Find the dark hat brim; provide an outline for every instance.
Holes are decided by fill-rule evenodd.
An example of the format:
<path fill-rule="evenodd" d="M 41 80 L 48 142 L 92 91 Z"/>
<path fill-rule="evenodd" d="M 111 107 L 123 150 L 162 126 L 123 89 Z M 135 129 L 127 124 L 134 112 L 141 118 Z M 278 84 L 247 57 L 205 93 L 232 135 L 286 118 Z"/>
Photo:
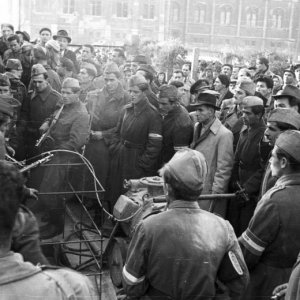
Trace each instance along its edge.
<path fill-rule="evenodd" d="M 70 44 L 71 41 L 71 38 L 69 36 L 59 35 L 54 35 L 53 38 L 53 40 L 57 40 L 59 38 L 66 38 Z"/>
<path fill-rule="evenodd" d="M 203 105 L 205 105 L 213 107 L 217 110 L 220 110 L 220 107 L 218 107 L 209 102 L 203 101 L 199 101 L 195 103 L 191 103 L 190 106 L 195 108 L 199 107 Z"/>

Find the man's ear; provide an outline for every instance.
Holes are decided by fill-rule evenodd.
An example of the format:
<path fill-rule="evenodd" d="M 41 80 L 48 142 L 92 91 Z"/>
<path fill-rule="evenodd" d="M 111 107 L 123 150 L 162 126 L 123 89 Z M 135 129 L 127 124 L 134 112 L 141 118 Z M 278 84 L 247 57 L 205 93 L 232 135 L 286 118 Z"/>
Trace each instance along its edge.
<path fill-rule="evenodd" d="M 282 169 L 286 168 L 288 165 L 288 160 L 284 157 L 283 156 L 280 160 L 280 164 L 281 168 Z"/>
<path fill-rule="evenodd" d="M 14 226 L 12 232 L 12 237 L 16 237 L 21 235 L 23 232 L 25 225 L 25 217 L 24 213 L 19 210 L 16 216 Z"/>

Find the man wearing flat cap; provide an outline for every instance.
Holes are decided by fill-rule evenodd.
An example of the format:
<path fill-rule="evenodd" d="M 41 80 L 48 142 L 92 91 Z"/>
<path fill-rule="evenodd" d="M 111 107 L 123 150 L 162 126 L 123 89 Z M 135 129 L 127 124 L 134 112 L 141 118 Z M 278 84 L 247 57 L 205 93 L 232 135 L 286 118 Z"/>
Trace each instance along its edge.
<path fill-rule="evenodd" d="M 48 78 L 47 72 L 45 68 L 40 64 L 35 64 L 32 68 L 32 83 L 34 89 L 29 91 L 26 99 L 23 103 L 21 111 L 21 122 L 24 132 L 26 141 L 25 142 L 27 150 L 26 151 L 26 157 L 28 158 L 33 156 L 37 154 L 37 150 L 35 146 L 36 141 L 39 139 L 40 135 L 39 129 L 42 124 L 46 118 L 49 118 L 56 109 L 57 104 L 61 103 L 62 99 L 61 95 L 51 87 L 47 80 Z"/>
<path fill-rule="evenodd" d="M 291 85 L 296 86 L 296 79 L 293 67 L 291 67 L 289 68 L 284 70 L 283 77 L 283 88 L 288 85 Z"/>
<path fill-rule="evenodd" d="M 194 129 L 193 140 L 191 148 L 203 153 L 208 165 L 208 173 L 204 182 L 203 193 L 206 194 L 219 194 L 227 192 L 228 185 L 231 174 L 233 163 L 233 136 L 230 130 L 226 129 L 215 115 L 216 110 L 220 109 L 216 106 L 217 98 L 214 91 L 204 91 L 198 95 L 196 103 L 192 104 L 196 109 L 198 121 L 195 125 Z M 224 217 L 226 212 L 227 201 L 220 201 L 216 202 L 208 200 L 201 200 L 199 203 L 201 208 L 217 213 Z"/>
<path fill-rule="evenodd" d="M 268 161 L 270 157 L 271 151 L 275 144 L 276 140 L 281 133 L 287 130 L 300 130 L 300 117 L 298 113 L 293 109 L 281 108 L 276 108 L 271 111 L 268 116 L 266 128 L 264 135 L 266 140 L 264 142 L 268 142 L 270 148 L 271 148 L 268 152 L 268 154 L 264 159 L 265 170 L 262 182 L 260 195 L 264 195 L 268 190 L 274 186 L 277 179 L 271 176 L 271 170 L 269 161 Z"/>
<path fill-rule="evenodd" d="M 164 299 L 216 299 L 224 297 L 228 299 L 240 299 L 247 285 L 248 279 L 248 271 L 240 251 L 236 237 L 230 224 L 221 218 L 199 208 L 197 201 L 203 190 L 208 169 L 205 158 L 200 152 L 189 149 L 177 151 L 173 158 L 159 171 L 164 181 L 167 198 L 168 210 L 148 217 L 140 222 L 135 231 L 128 250 L 126 262 L 122 272 L 125 283 L 125 291 L 128 296 L 140 299 Z"/>
<path fill-rule="evenodd" d="M 157 174 L 158 167 L 162 144 L 162 119 L 155 107 L 150 104 L 146 96 L 145 92 L 148 88 L 148 84 L 144 77 L 137 75 L 133 75 L 129 81 L 129 93 L 131 97 L 131 103 L 125 106 L 123 111 L 120 117 L 113 138 L 109 141 L 109 147 L 111 155 L 110 178 L 110 184 L 107 192 L 112 209 L 116 201 L 123 191 L 123 183 L 124 179 L 136 179 L 147 176 L 152 176 Z"/>
<path fill-rule="evenodd" d="M 51 146 L 49 150 L 65 150 L 77 152 L 81 151 L 83 146 L 87 143 L 89 135 L 90 117 L 84 104 L 80 102 L 79 98 L 80 86 L 78 80 L 73 78 L 66 78 L 62 84 L 62 106 L 57 109 L 50 118 L 47 118 L 40 128 L 40 132 L 44 133 L 49 130 L 49 136 L 51 136 Z M 68 174 L 70 166 L 76 156 L 70 153 L 57 152 L 51 160 L 51 165 L 46 167 L 44 175 L 39 190 L 42 193 L 52 193 L 58 191 L 63 191 L 67 190 L 68 184 Z M 44 218 L 47 223 L 40 228 L 40 232 L 41 238 L 46 239 L 53 237 L 59 234 L 63 231 L 64 219 L 64 208 L 62 196 L 56 195 L 56 196 L 42 194 L 38 199 L 43 207 L 46 214 Z M 56 122 L 52 127 L 51 122 Z M 41 147 L 43 150 L 43 143 Z"/>
<path fill-rule="evenodd" d="M 286 85 L 283 90 L 280 90 L 277 94 L 273 96 L 274 100 L 274 107 L 277 108 L 279 107 L 284 108 L 289 108 L 293 109 L 299 113 L 300 111 L 299 106 L 300 108 L 300 91 L 297 87 L 290 85 Z"/>
<path fill-rule="evenodd" d="M 263 173 L 263 168 L 261 164 L 261 160 L 259 144 L 263 137 L 266 127 L 263 120 L 264 111 L 263 100 L 255 96 L 248 96 L 243 99 L 242 119 L 244 123 L 237 146 L 235 153 L 234 165 L 230 182 L 231 189 L 234 191 L 240 190 L 240 186 L 245 189 L 245 193 L 249 196 L 247 200 L 236 201 L 236 199 L 230 200 L 227 218 L 231 223 L 235 231 L 238 236 L 246 229 L 255 209 L 256 205 Z"/>
<path fill-rule="evenodd" d="M 275 143 L 270 161 L 271 175 L 278 178 L 274 187 L 267 191 L 258 204 L 254 214 L 246 230 L 239 239 L 240 244 L 251 276 L 250 283 L 243 299 L 270 299 L 273 289 L 280 284 L 287 282 L 300 250 L 300 228 L 299 224 L 300 206 L 299 196 L 300 190 L 300 131 L 288 130 L 279 135 Z"/>
<path fill-rule="evenodd" d="M 121 114 L 123 112 L 124 106 L 130 102 L 130 96 L 127 91 L 124 90 L 120 81 L 119 80 L 121 75 L 117 66 L 114 62 L 107 64 L 103 74 L 105 84 L 103 89 L 90 92 L 87 95 L 86 106 L 88 111 L 91 116 L 91 130 L 89 142 L 86 146 L 85 155 L 92 165 L 96 175 L 105 190 L 107 189 L 109 169 L 110 165 L 110 155 L 108 146 L 113 134 L 112 133 L 116 127 Z M 85 189 L 90 190 L 94 189 L 93 179 L 88 174 L 85 181 Z M 89 197 L 94 198 L 94 197 L 91 193 Z M 108 200 L 104 197 L 103 202 Z"/>
<path fill-rule="evenodd" d="M 176 87 L 171 85 L 162 85 L 159 89 L 159 96 L 158 100 L 159 106 L 159 110 L 163 118 L 162 130 L 163 140 L 163 145 L 161 153 L 161 163 L 163 164 L 168 162 L 173 156 L 175 152 L 183 148 L 188 148 L 192 141 L 193 133 L 193 125 L 190 117 L 187 111 L 184 107 L 180 105 L 178 91 Z"/>

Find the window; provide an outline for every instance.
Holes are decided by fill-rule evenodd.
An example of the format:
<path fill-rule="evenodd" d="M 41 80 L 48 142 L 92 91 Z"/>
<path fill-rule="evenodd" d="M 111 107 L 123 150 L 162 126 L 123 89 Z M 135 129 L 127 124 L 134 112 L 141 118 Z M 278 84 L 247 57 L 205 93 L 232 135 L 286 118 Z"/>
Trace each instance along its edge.
<path fill-rule="evenodd" d="M 221 8 L 220 17 L 220 24 L 223 25 L 230 25 L 231 21 L 232 12 L 232 8 L 229 6 L 224 6 Z"/>
<path fill-rule="evenodd" d="M 144 3 L 143 8 L 143 13 L 142 15 L 144 19 L 154 19 L 155 15 L 155 5 L 151 3 L 153 2 L 150 0 L 145 1 L 148 3 Z"/>
<path fill-rule="evenodd" d="M 279 29 L 282 28 L 283 15 L 283 10 L 279 8 L 278 8 L 274 10 L 272 16 L 272 27 Z"/>
<path fill-rule="evenodd" d="M 35 3 L 35 10 L 36 12 L 40 12 L 47 13 L 51 11 L 51 0 L 36 0 Z"/>
<path fill-rule="evenodd" d="M 259 9 L 251 7 L 253 8 L 248 8 L 247 11 L 246 18 L 246 22 L 247 26 L 252 27 L 256 27 L 257 25 L 258 10 Z"/>
<path fill-rule="evenodd" d="M 89 15 L 100 16 L 102 15 L 102 1 L 100 0 L 89 0 L 88 13 Z"/>
<path fill-rule="evenodd" d="M 171 15 L 171 20 L 174 22 L 179 22 L 180 20 L 180 7 L 178 3 L 173 2 L 172 4 Z"/>
<path fill-rule="evenodd" d="M 63 0 L 63 13 L 66 14 L 73 14 L 75 11 L 75 0 Z"/>
<path fill-rule="evenodd" d="M 122 18 L 128 18 L 128 5 L 127 1 L 118 1 L 117 4 L 117 14 L 116 12 L 117 17 Z"/>
<path fill-rule="evenodd" d="M 201 23 L 199 24 L 205 23 L 205 21 L 206 7 L 203 5 L 199 5 L 201 6 L 197 6 L 194 13 L 194 19 L 195 23 Z"/>

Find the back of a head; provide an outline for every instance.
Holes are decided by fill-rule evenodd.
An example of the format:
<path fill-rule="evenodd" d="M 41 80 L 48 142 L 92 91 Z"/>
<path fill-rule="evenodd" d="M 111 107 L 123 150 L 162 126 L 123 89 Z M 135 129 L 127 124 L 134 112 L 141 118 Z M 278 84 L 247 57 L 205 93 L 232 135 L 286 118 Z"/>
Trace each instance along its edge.
<path fill-rule="evenodd" d="M 6 247 L 9 242 L 10 244 L 10 239 L 18 209 L 23 197 L 24 189 L 23 190 L 24 183 L 24 179 L 22 175 L 16 167 L 12 164 L 8 162 L 4 161 L 0 161 L 0 220 L 0 247 Z"/>

